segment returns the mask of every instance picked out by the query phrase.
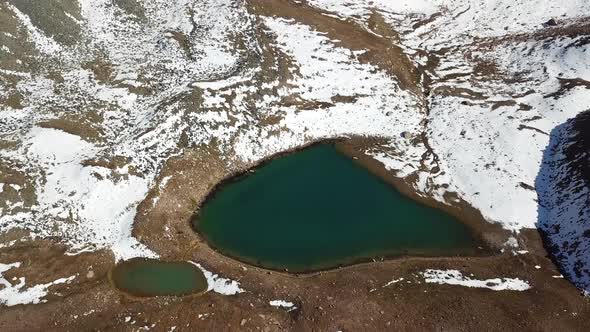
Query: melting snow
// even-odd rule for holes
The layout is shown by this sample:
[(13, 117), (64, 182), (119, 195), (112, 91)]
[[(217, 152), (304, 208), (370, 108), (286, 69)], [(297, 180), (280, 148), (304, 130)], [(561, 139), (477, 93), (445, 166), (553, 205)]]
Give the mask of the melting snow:
[(225, 295), (234, 295), (245, 292), (238, 286), (240, 286), (239, 282), (221, 277), (217, 274), (215, 274), (207, 270), (197, 263), (190, 261), (190, 263), (196, 266), (201, 269), (204, 274), (208, 284), (208, 288), (207, 291), (213, 291), (220, 294)]
[[(38, 226), (41, 230), (55, 234), (55, 228), (59, 229), (59, 233), (70, 241), (72, 252), (88, 250), (88, 247), (101, 248), (108, 247), (112, 248), (117, 260), (138, 256), (155, 257), (155, 254), (137, 242), (130, 234), (137, 204), (145, 197), (148, 187), (146, 180), (129, 174), (126, 179), (115, 180), (109, 179), (111, 171), (106, 168), (82, 165), (83, 161), (97, 156), (101, 149), (75, 136), (59, 130), (34, 127), (29, 133), (27, 140), (19, 152), (26, 156), (31, 164), (36, 164), (45, 175), (45, 180), (36, 182), (36, 191), (38, 206), (35, 213), (24, 214), (19, 224), (12, 223), (9, 215), (0, 217), (0, 222), (7, 230), (25, 224), (37, 225), (36, 220), (44, 217), (57, 221)], [(70, 223), (64, 221), (71, 218), (79, 219), (84, 222)]]
[(65, 278), (61, 278), (48, 283), (35, 285), (27, 288), (25, 286), (25, 277), (18, 278), (18, 283), (14, 285), (3, 277), (3, 273), (13, 268), (19, 268), (21, 265), (20, 261), (15, 263), (7, 264), (0, 263), (0, 285), (4, 287), (0, 289), (0, 304), (11, 306), (22, 304), (36, 304), (47, 301), (43, 298), (48, 294), (48, 288), (54, 285), (68, 283), (75, 279), (76, 275)]
[(527, 282), (514, 278), (497, 278), (482, 280), (473, 279), (469, 277), (463, 276), (461, 272), (457, 270), (437, 270), (429, 269), (421, 273), (426, 283), (446, 284), (477, 288), (485, 288), (497, 291), (507, 290), (520, 291), (524, 291), (531, 288)]
[(294, 303), (282, 300), (273, 300), (269, 302), (270, 305), (274, 307), (279, 307), (289, 309), (288, 311), (290, 311), (296, 309), (296, 308)]
[(384, 288), (389, 286), (395, 284), (404, 280), (403, 276), (402, 278), (392, 280), (388, 282), (384, 285), (382, 287)]

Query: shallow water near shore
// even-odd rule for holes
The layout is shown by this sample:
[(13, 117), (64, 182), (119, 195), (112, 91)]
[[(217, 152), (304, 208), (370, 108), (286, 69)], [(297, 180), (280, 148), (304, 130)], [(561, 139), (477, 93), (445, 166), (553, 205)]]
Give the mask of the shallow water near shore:
[(206, 200), (201, 209), (193, 218), (193, 226), (211, 245), (222, 253), (248, 263), (266, 268), (296, 272), (307, 272), (331, 268), (376, 258), (403, 256), (447, 256), (476, 254), (478, 245), (467, 226), (444, 212), (421, 204), (405, 196), (329, 144), (320, 144), (273, 160), (252, 171), (224, 183)]

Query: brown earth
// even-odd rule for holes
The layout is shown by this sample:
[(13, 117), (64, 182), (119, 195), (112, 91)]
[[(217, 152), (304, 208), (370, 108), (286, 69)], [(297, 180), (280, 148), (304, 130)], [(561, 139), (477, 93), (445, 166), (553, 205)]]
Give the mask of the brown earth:
[[(212, 331), (236, 330), (253, 331), (348, 331), (419, 330), (460, 331), (483, 330), (585, 331), (590, 320), (590, 301), (565, 279), (554, 277), (560, 274), (547, 255), (537, 230), (526, 230), (518, 234), (510, 234), (499, 226), (486, 222), (478, 211), (452, 193), (446, 194), (447, 205), (417, 193), (409, 184), (413, 179), (400, 179), (364, 153), (367, 149), (380, 147), (380, 139), (356, 137), (339, 143), (338, 148), (407, 195), (427, 205), (445, 210), (469, 226), (492, 250), (493, 254), (483, 257), (465, 257), (403, 258), (359, 264), (338, 269), (299, 276), (256, 268), (222, 255), (212, 249), (191, 227), (190, 220), (208, 194), (222, 180), (256, 166), (238, 161), (229, 162), (221, 157), (214, 145), (187, 148), (184, 154), (167, 162), (154, 187), (139, 207), (133, 234), (165, 260), (193, 260), (213, 272), (240, 282), (245, 293), (229, 296), (212, 293), (183, 297), (135, 298), (119, 292), (110, 284), (108, 274), (114, 265), (114, 258), (110, 252), (100, 251), (71, 256), (65, 255), (66, 248), (50, 240), (22, 240), (9, 247), (0, 248), (0, 262), (23, 262), (22, 267), (4, 272), (4, 278), (25, 277), (27, 286), (50, 282), (59, 278), (77, 275), (71, 283), (52, 286), (44, 304), (0, 307), (0, 331), (75, 331), (98, 330), (132, 331), (148, 328), (155, 331), (191, 331), (199, 330)], [(371, 17), (368, 28), (384, 37), (375, 36), (356, 23), (327, 16), (309, 6), (291, 1), (249, 0), (249, 10), (256, 14), (291, 18), (327, 33), (330, 38), (340, 40), (341, 45), (353, 50), (368, 49), (363, 60), (386, 70), (400, 80), (400, 86), (418, 94), (420, 72), (395, 43), (400, 37), (385, 25), (377, 12)], [(447, 285), (427, 284), (419, 274), (426, 269), (457, 269), (478, 279), (509, 277), (528, 281), (533, 288), (526, 291), (496, 291)], [(68, 120), (51, 120), (43, 125), (79, 134), (88, 140), (99, 140), (101, 132), (93, 128), (100, 119), (88, 118), (79, 125)], [(517, 237), (520, 249), (528, 250), (527, 254), (515, 255), (509, 250), (501, 252), (504, 243), (510, 235)], [(269, 301), (278, 299), (296, 303), (297, 309), (290, 312), (269, 306)], [(441, 88), (440, 93), (459, 94), (475, 100), (485, 97), (470, 92)], [(28, 237), (11, 232), (0, 235), (0, 244)], [(108, 68), (99, 67), (94, 74), (110, 78)], [(119, 160), (87, 161), (117, 166)], [(493, 64), (482, 64), (481, 71), (492, 72)], [(424, 167), (435, 174), (439, 170), (435, 163)], [(166, 176), (172, 176), (165, 186), (158, 186)], [(405, 280), (383, 287), (389, 282), (399, 277)]]
[[(78, 277), (70, 284), (52, 286), (47, 304), (9, 307), (0, 311), (0, 330), (16, 331), (136, 330), (140, 327), (151, 327), (155, 331), (168, 331), (174, 325), (177, 331), (210, 330), (278, 331), (425, 330), (584, 330), (590, 313), (590, 303), (566, 280), (554, 277), (560, 274), (544, 251), (540, 237), (535, 230), (524, 231), (519, 235), (520, 247), (528, 250), (529, 254), (515, 255), (508, 251), (484, 257), (405, 258), (367, 263), (301, 276), (259, 269), (224, 256), (211, 249), (191, 228), (190, 219), (199, 203), (220, 180), (252, 165), (241, 165), (229, 170), (207, 147), (189, 152), (168, 163), (161, 177), (173, 176), (162, 189), (157, 204), (152, 208), (154, 192), (140, 206), (134, 233), (141, 241), (161, 254), (164, 260), (192, 260), (200, 263), (209, 270), (240, 282), (245, 292), (231, 297), (212, 293), (185, 297), (135, 298), (118, 292), (109, 284), (108, 271), (113, 265), (113, 258), (107, 252), (87, 253), (76, 256), (63, 256), (64, 249), (50, 242), (31, 242), (0, 251), (2, 262), (23, 261), (23, 267), (5, 272), (5, 277), (24, 276), (30, 285), (47, 282), (78, 273)], [(510, 277), (528, 281), (533, 288), (523, 292), (480, 289), (446, 285), (426, 284), (418, 273), (430, 268), (437, 269), (456, 269), (480, 279)], [(420, 201), (446, 210), (460, 217), (476, 232), (488, 239), (491, 246), (499, 246), (507, 236), (500, 228), (478, 220), (478, 214), (463, 204), (447, 207), (425, 198), (417, 197)], [(355, 139), (339, 144), (341, 150), (354, 155), (377, 174), (388, 174), (358, 152), (371, 144), (366, 140)], [(296, 303), (297, 309), (290, 312), (269, 306), (269, 301), (279, 299)], [(414, 196), (402, 182), (389, 176), (390, 181), (403, 192)], [(403, 277), (404, 281), (384, 287), (389, 281)]]
[(248, 0), (250, 12), (258, 15), (279, 17), (287, 19), (293, 19), (327, 34), (330, 39), (341, 41), (335, 44), (353, 50), (368, 50), (359, 60), (375, 65), (396, 77), (399, 81), (400, 87), (418, 93), (419, 73), (401, 47), (391, 42), (400, 39), (396, 32), (385, 24), (378, 14), (374, 14), (368, 27), (385, 33), (383, 38), (367, 30), (358, 24), (350, 20), (341, 20), (332, 16), (326, 16), (325, 13), (304, 3), (289, 1), (265, 0)]

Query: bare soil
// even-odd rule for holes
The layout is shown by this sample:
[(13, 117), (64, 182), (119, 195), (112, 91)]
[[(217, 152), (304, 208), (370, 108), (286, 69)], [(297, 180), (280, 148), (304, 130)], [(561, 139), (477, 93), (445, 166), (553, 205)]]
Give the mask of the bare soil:
[[(24, 267), (6, 272), (6, 277), (25, 276), (31, 284), (42, 283), (78, 273), (78, 277), (70, 284), (56, 285), (50, 290), (62, 296), (51, 295), (44, 304), (9, 307), (0, 311), (0, 329), (13, 331), (66, 330), (135, 330), (142, 326), (157, 331), (168, 331), (175, 325), (179, 331), (208, 330), (280, 331), (423, 330), (584, 330), (590, 313), (590, 303), (566, 279), (556, 278), (560, 274), (545, 253), (539, 233), (534, 230), (523, 231), (518, 237), (521, 247), (528, 250), (527, 254), (515, 255), (509, 250), (484, 257), (405, 258), (359, 264), (334, 270), (302, 275), (275, 272), (247, 265), (222, 255), (211, 248), (191, 228), (190, 219), (199, 204), (219, 181), (253, 164), (229, 169), (213, 154), (204, 149), (192, 151), (168, 163), (161, 177), (173, 176), (159, 193), (159, 199), (153, 207), (152, 192), (140, 207), (134, 233), (141, 241), (160, 253), (165, 260), (191, 260), (201, 263), (205, 268), (240, 282), (246, 293), (226, 297), (215, 293), (183, 297), (135, 298), (119, 292), (109, 283), (108, 272), (114, 265), (113, 257), (107, 252), (88, 253), (75, 256), (64, 256), (65, 249), (50, 242), (29, 242), (0, 252), (3, 261), (24, 261)], [(528, 281), (533, 288), (523, 292), (480, 289), (446, 285), (427, 284), (418, 273), (430, 268), (437, 269), (456, 269), (480, 279), (510, 277)], [(416, 197), (402, 181), (389, 176), (390, 182), (403, 192), (425, 203), (452, 212), (497, 249), (506, 238), (505, 231), (480, 219), (480, 215), (463, 202), (449, 207), (422, 197)], [(371, 143), (354, 139), (338, 145), (342, 150), (354, 155), (374, 172), (385, 176), (388, 172), (359, 153)], [(298, 309), (291, 311), (270, 306), (269, 301), (278, 299), (295, 302)], [(390, 280), (404, 278), (402, 282), (385, 286)]]

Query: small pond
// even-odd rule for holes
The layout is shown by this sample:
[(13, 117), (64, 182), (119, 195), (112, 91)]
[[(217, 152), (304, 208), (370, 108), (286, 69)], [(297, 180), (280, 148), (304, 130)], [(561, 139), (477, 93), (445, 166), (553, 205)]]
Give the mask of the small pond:
[(158, 296), (179, 296), (203, 292), (207, 290), (207, 281), (202, 271), (196, 266), (188, 262), (167, 262), (151, 259), (143, 259), (139, 258), (126, 261), (119, 264), (111, 271), (111, 279), (116, 288), (131, 295), (143, 297)]
[(417, 256), (441, 256), (474, 254), (478, 245), (469, 229), (465, 225), (443, 211), (425, 206), (403, 195), (390, 185), (347, 156), (343, 155), (331, 144), (321, 144), (287, 155), (279, 157), (250, 172), (225, 182), (212, 193), (192, 220), (194, 228), (215, 248), (222, 253), (247, 263), (271, 269), (295, 272), (306, 272), (331, 268), (376, 258), (408, 255)]

